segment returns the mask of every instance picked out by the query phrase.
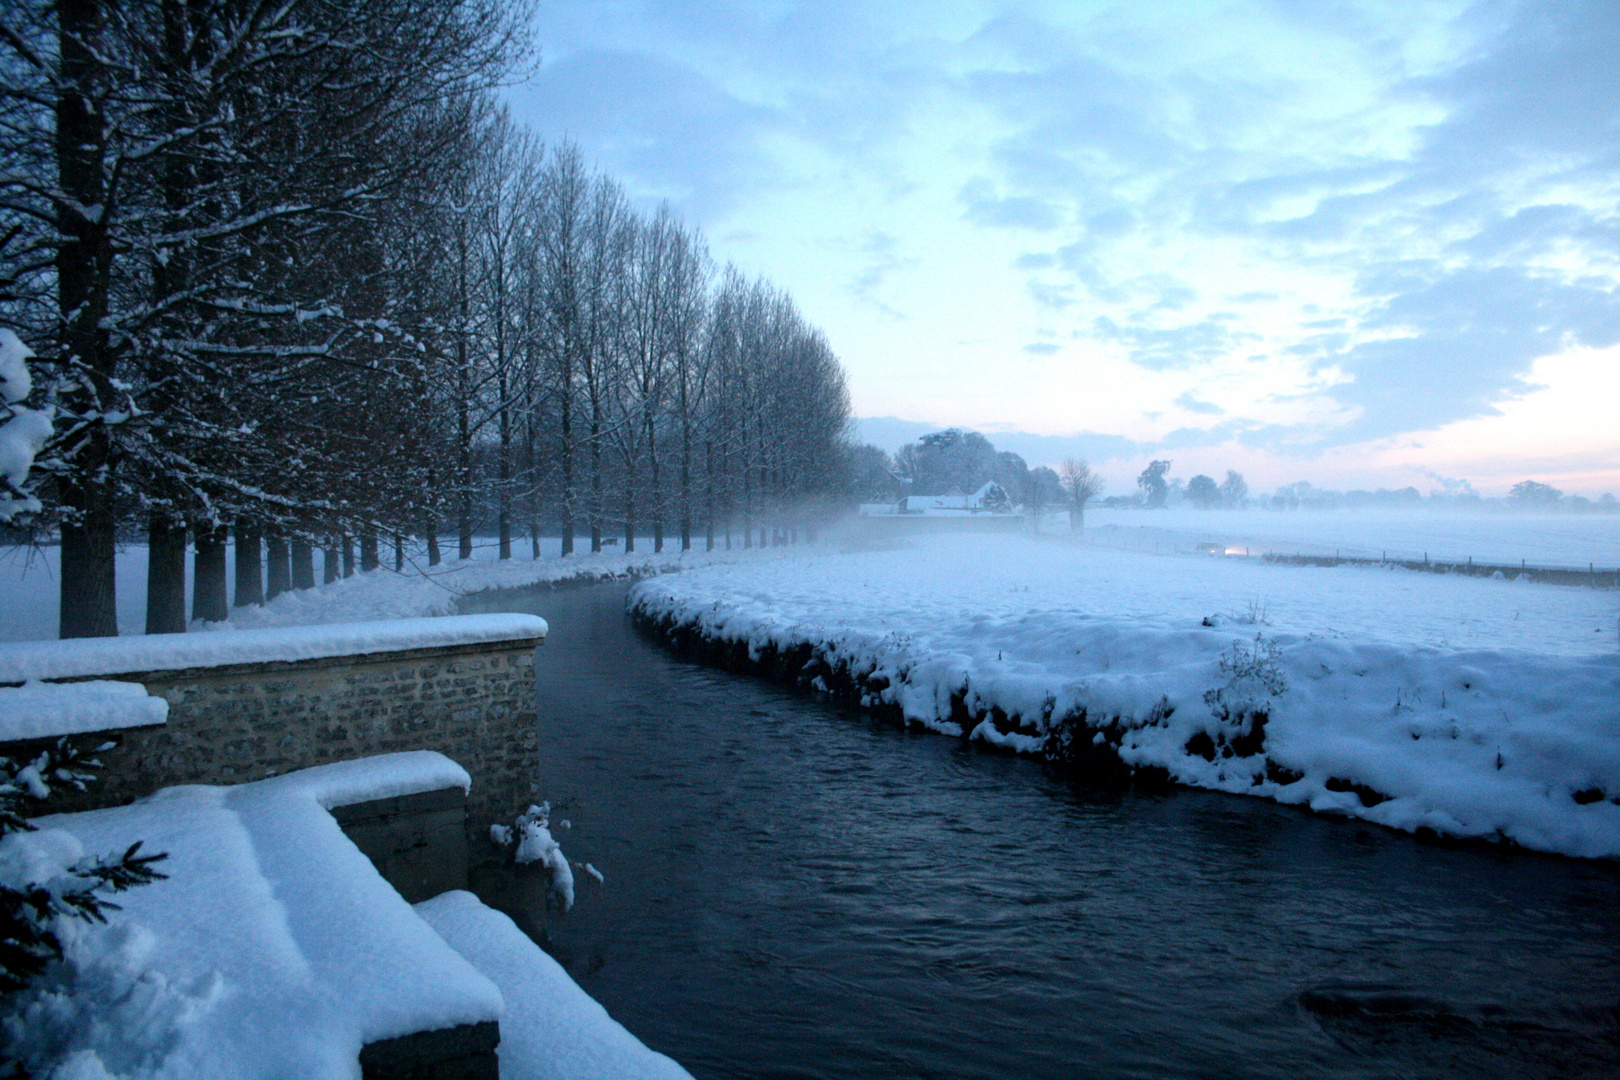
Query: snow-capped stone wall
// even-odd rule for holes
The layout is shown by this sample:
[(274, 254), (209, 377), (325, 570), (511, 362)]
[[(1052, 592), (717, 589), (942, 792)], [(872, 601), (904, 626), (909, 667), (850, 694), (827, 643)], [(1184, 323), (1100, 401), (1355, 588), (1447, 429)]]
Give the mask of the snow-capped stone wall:
[[(467, 812), (475, 829), (508, 815), (511, 805), (525, 793), (537, 752), (534, 652), (547, 633), (544, 621), (531, 616), (465, 616), (383, 623), (189, 635), (0, 645), (0, 683), (33, 679), (76, 681), (116, 675), (121, 681), (139, 683), (169, 704), (166, 725), (126, 731), (119, 746), (103, 754), (102, 778), (83, 793), (67, 793), (60, 802), (65, 811), (118, 805), (168, 786), (197, 783), (234, 784), (352, 758), (411, 750), (435, 750), (463, 763), (474, 779)], [(0, 754), (19, 748), (0, 745)]]

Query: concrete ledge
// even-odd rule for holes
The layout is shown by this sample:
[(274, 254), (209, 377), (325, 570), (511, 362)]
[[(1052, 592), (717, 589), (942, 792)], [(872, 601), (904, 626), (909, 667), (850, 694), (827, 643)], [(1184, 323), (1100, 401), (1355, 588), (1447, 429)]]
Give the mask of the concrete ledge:
[(501, 1080), (496, 1049), (500, 1041), (499, 1026), (493, 1021), (413, 1034), (366, 1044), (361, 1050), (359, 1060), (363, 1080)]

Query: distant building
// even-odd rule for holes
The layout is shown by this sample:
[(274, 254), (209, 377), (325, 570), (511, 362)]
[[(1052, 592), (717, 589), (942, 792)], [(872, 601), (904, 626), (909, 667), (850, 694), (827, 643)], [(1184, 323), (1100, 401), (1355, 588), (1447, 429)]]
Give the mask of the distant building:
[(989, 481), (971, 495), (956, 493), (929, 496), (907, 495), (900, 500), (897, 509), (899, 514), (937, 516), (961, 516), (987, 514), (1012, 514), (1015, 509), (1005, 489), (997, 482)]

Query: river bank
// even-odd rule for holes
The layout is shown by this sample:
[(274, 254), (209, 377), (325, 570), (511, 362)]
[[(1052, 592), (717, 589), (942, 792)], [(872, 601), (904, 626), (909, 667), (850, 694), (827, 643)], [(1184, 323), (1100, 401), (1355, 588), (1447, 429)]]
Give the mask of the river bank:
[(1358, 567), (1316, 568), (1078, 548), (1015, 537), (931, 537), (886, 550), (827, 556), (768, 566), (722, 567), (641, 583), (628, 600), (636, 619), (688, 654), (779, 679), (921, 727), (1024, 754), (1061, 758), (1082, 775), (1178, 784), (1266, 798), (1432, 836), (1495, 840), (1578, 857), (1620, 858), (1620, 654), (1613, 643), (1615, 602), (1612, 592)]

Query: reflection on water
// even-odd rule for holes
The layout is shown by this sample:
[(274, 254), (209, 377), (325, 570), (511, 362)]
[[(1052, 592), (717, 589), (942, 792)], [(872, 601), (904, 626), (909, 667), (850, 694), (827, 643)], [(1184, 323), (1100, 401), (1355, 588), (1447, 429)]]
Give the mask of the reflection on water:
[(1161, 795), (1076, 792), (1032, 762), (978, 752), (936, 735), (907, 733), (753, 681), (679, 662), (633, 632), (623, 614), (623, 586), (500, 599), (504, 609), (537, 611), (553, 623), (539, 666), (541, 745), (537, 793), (568, 806), (564, 850), (608, 874), (603, 890), (581, 881), (580, 904), (565, 918), (546, 912), (530, 880), (485, 872), (477, 887), (545, 943), (585, 988), (642, 1039), (704, 1077), (1620, 1077), (1620, 869), (1540, 856), (1423, 846), (1406, 836), (1257, 801), (1190, 790)]

